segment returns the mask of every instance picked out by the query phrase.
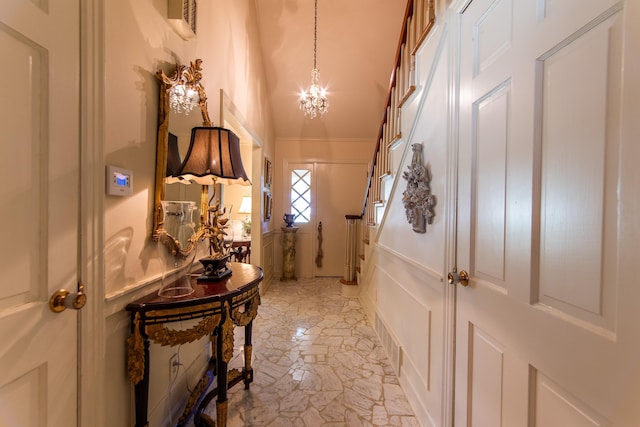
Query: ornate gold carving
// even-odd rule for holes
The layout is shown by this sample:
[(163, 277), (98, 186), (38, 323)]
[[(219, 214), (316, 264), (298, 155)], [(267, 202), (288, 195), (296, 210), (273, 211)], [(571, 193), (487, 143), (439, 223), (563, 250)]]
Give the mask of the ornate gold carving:
[[(174, 74), (170, 77), (165, 74), (163, 70), (159, 70), (155, 75), (161, 82), (158, 112), (158, 127), (156, 151), (155, 191), (154, 200), (153, 231), (152, 238), (165, 244), (174, 255), (184, 257), (190, 254), (197, 246), (191, 242), (184, 248), (173, 238), (167, 235), (163, 222), (163, 211), (161, 203), (165, 195), (165, 179), (167, 163), (169, 126), (170, 116), (170, 92), (175, 85), (184, 85), (192, 88), (198, 92), (199, 98), (198, 104), (202, 114), (203, 126), (207, 127), (212, 125), (208, 112), (206, 92), (200, 81), (202, 77), (202, 60), (196, 58), (195, 62), (191, 62), (189, 66), (177, 64)], [(198, 238), (202, 237), (203, 229), (198, 232)]]
[(227, 426), (228, 400), (224, 400), (226, 401), (216, 403), (217, 417), (217, 421), (219, 426)]
[(198, 230), (192, 237), (188, 239), (188, 243), (186, 247), (182, 247), (179, 241), (174, 237), (167, 233), (164, 227), (163, 219), (159, 219), (158, 227), (152, 237), (157, 240), (165, 246), (173, 256), (178, 256), (182, 258), (185, 258), (192, 253), (196, 246), (198, 241), (201, 239), (204, 234), (204, 230), (202, 229)]
[(148, 325), (145, 330), (151, 340), (163, 346), (167, 345), (172, 346), (179, 345), (192, 342), (204, 336), (211, 334), (214, 328), (219, 324), (221, 317), (219, 314), (203, 318), (198, 324), (191, 328), (184, 330), (173, 330), (166, 327), (162, 324)]
[(258, 307), (261, 303), (259, 294), (255, 294), (257, 295), (252, 299), (250, 303), (250, 307), (243, 312), (240, 312), (240, 307), (233, 310), (232, 314), (233, 322), (238, 326), (245, 326), (249, 324), (257, 315)]
[(229, 306), (228, 302), (224, 302), (225, 312), (225, 320), (221, 326), (222, 342), (222, 359), (224, 363), (228, 363), (231, 359), (233, 355), (234, 343), (234, 339), (233, 322), (229, 312)]
[(189, 397), (184, 410), (178, 422), (178, 425), (183, 425), (186, 421), (187, 417), (191, 414), (200, 397), (205, 393), (211, 381), (211, 372), (208, 370), (199, 381), (195, 387), (192, 391)]
[(197, 317), (202, 317), (203, 314), (212, 314), (217, 312), (221, 312), (221, 301), (216, 301), (211, 303), (181, 308), (177, 309), (175, 308), (159, 310), (151, 310), (147, 312), (147, 319), (154, 319), (166, 317), (174, 317), (185, 316), (185, 318), (195, 312), (201, 314)]
[(202, 75), (201, 71), (202, 59), (196, 59), (195, 62), (191, 62), (188, 67), (181, 64), (176, 64), (176, 70), (172, 77), (168, 77), (162, 70), (158, 71), (156, 75), (163, 83), (165, 85), (164, 89), (169, 92), (173, 86), (181, 84), (194, 89), (198, 92), (199, 100), (199, 104), (202, 113), (204, 126), (211, 126), (211, 121), (208, 114), (207, 105), (207, 97), (204, 88), (200, 82)]
[(128, 346), (127, 364), (129, 377), (131, 382), (138, 384), (144, 377), (145, 364), (144, 357), (144, 340), (140, 332), (140, 313), (136, 313), (134, 318), (133, 333), (127, 340)]
[(228, 371), (228, 377), (227, 382), (228, 384), (232, 383), (235, 379), (242, 377), (242, 373), (237, 369), (233, 369)]
[(244, 349), (245, 359), (245, 370), (249, 371), (250, 370), (252, 369), (252, 362), (251, 364), (252, 356), (252, 345), (245, 345)]

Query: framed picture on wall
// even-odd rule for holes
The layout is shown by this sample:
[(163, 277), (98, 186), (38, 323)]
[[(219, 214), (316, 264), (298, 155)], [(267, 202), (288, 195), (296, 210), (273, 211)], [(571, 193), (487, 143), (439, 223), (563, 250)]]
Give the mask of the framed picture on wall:
[(272, 180), (272, 165), (271, 161), (267, 158), (265, 158), (264, 171), (264, 187), (269, 188), (271, 188)]
[(272, 209), (272, 197), (271, 192), (265, 191), (264, 194), (264, 219), (265, 221), (269, 221), (271, 217)]

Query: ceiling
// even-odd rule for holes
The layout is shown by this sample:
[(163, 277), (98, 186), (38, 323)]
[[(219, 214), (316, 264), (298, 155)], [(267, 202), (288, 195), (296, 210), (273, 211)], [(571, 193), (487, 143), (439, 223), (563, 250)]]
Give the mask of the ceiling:
[(319, 84), (328, 90), (329, 110), (324, 116), (310, 119), (299, 108), (299, 93), (310, 86), (313, 63), (314, 0), (255, 0), (258, 20), (258, 25), (276, 138), (302, 140), (376, 140), (385, 109), (390, 78), (393, 68), (406, 5), (406, 0), (318, 0), (317, 65), (319, 72)]

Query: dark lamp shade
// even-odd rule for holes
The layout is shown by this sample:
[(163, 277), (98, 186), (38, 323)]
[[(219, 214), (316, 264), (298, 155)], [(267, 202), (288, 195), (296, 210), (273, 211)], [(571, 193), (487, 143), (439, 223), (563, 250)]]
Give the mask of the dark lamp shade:
[(229, 184), (251, 185), (243, 166), (240, 151), (240, 140), (234, 133), (227, 129), (219, 127), (194, 127), (192, 131), (189, 148), (184, 160), (177, 170), (171, 176), (166, 179), (166, 183), (181, 182), (185, 183), (192, 182), (203, 185), (212, 185), (214, 176), (216, 183), (231, 185)]
[(174, 175), (180, 167), (181, 163), (180, 158), (178, 144), (178, 139), (176, 135), (169, 133), (168, 136), (167, 166), (166, 171), (166, 176), (169, 177)]

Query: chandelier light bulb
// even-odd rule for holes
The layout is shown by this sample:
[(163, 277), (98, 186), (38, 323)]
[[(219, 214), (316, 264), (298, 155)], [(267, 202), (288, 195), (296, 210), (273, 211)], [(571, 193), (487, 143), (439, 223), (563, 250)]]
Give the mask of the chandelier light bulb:
[(315, 118), (318, 114), (321, 116), (325, 114), (328, 110), (328, 105), (329, 105), (325, 89), (319, 87), (318, 83), (319, 70), (314, 68), (312, 72), (312, 83), (308, 90), (301, 92), (300, 101), (300, 108), (304, 113), (305, 116), (309, 116), (311, 119)]
[(183, 84), (176, 84), (171, 89), (169, 95), (169, 101), (171, 110), (178, 114), (183, 113), (187, 115), (196, 107), (198, 106), (200, 99), (198, 92), (193, 87)]

